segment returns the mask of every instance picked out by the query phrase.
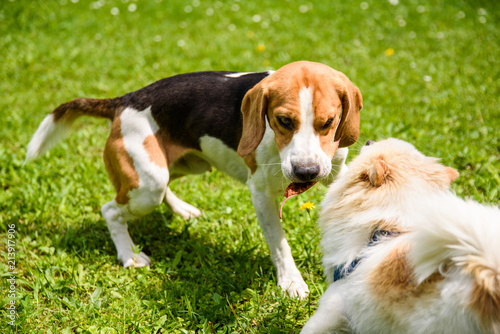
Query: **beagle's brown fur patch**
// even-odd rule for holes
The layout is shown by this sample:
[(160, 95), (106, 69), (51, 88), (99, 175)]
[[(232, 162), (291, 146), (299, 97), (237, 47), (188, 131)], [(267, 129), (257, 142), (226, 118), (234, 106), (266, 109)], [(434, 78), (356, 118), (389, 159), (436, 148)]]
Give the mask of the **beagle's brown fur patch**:
[(166, 155), (162, 146), (160, 146), (159, 139), (157, 135), (150, 135), (145, 138), (143, 144), (144, 148), (148, 154), (150, 161), (158, 166), (163, 168), (167, 168), (167, 162)]
[(116, 202), (120, 204), (127, 204), (129, 200), (129, 193), (130, 191), (139, 187), (139, 176), (134, 167), (134, 163), (132, 158), (125, 147), (124, 140), (121, 133), (121, 122), (120, 117), (116, 117), (112, 124), (110, 136), (108, 137), (103, 154), (105, 166), (109, 176), (117, 192)]

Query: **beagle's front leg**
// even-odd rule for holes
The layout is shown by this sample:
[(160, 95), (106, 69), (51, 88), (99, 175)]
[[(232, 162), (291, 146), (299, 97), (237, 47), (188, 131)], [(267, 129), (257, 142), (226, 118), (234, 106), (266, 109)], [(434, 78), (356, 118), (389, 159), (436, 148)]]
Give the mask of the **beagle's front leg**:
[(270, 192), (263, 189), (259, 189), (250, 183), (251, 198), (261, 227), (270, 250), (271, 258), (277, 270), (277, 277), (278, 285), (292, 297), (306, 298), (309, 292), (308, 286), (303, 279), (301, 274), (297, 268), (291, 253), (291, 250), (286, 239), (279, 217), (279, 204), (275, 195), (270, 194)]

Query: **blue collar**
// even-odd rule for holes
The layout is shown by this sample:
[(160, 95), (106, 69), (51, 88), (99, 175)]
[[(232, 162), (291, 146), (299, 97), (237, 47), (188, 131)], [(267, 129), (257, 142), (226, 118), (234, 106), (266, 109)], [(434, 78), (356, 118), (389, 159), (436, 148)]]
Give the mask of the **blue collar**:
[[(354, 259), (351, 263), (347, 264), (347, 263), (336, 266), (333, 268), (334, 272), (333, 273), (333, 282), (339, 280), (352, 273), (364, 257), (359, 257)], [(385, 237), (389, 237), (390, 236), (400, 234), (397, 232), (388, 231), (386, 230), (376, 229), (373, 234), (368, 244), (368, 247), (374, 246), (378, 242)]]

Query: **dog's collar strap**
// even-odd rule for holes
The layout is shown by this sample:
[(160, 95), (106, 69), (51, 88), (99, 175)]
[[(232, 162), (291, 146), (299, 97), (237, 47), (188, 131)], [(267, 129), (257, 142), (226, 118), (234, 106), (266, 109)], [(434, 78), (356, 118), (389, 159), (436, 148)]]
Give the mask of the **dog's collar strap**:
[[(354, 259), (351, 263), (339, 265), (334, 267), (333, 278), (334, 282), (343, 278), (347, 276), (352, 273), (364, 257), (359, 257)], [(400, 234), (397, 232), (390, 231), (378, 229), (374, 231), (368, 245), (368, 247), (374, 246), (378, 242), (382, 239), (382, 238)]]

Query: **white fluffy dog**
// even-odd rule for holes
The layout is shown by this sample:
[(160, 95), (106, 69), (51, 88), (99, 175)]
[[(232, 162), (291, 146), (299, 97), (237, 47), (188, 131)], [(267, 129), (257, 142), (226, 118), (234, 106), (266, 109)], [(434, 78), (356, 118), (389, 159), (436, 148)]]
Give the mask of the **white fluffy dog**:
[(374, 143), (368, 143), (351, 163), (348, 170), (331, 185), (322, 205), (320, 225), (324, 234), (321, 244), (324, 252), (323, 262), (325, 273), (332, 283), (321, 298), (319, 308), (306, 324), (301, 333), (437, 333), (500, 333), (500, 209), (457, 198), (449, 189), (450, 183), (458, 177), (458, 172), (452, 168), (441, 165), (438, 160), (421, 154), (410, 144), (394, 138)]

